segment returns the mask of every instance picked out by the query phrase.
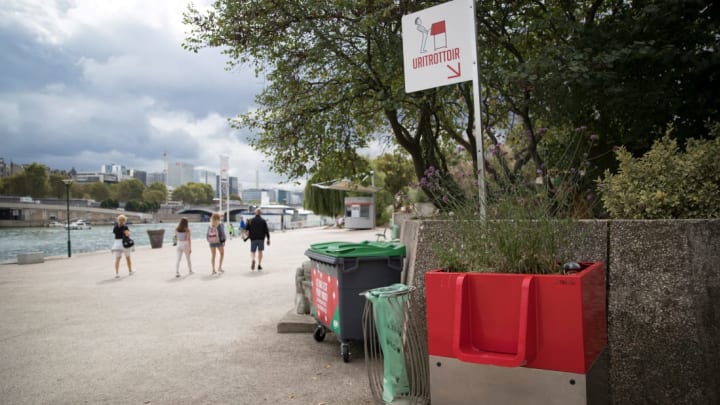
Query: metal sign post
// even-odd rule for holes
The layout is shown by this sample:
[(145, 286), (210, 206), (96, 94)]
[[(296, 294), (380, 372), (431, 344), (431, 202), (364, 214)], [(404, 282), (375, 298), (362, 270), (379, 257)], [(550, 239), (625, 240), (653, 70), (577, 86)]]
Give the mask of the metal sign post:
[(221, 174), (220, 179), (220, 186), (219, 207), (220, 212), (223, 212), (222, 208), (223, 202), (223, 188), (226, 188), (227, 197), (226, 212), (226, 222), (230, 222), (229, 211), (229, 173), (229, 156), (225, 155), (220, 155), (220, 170)]

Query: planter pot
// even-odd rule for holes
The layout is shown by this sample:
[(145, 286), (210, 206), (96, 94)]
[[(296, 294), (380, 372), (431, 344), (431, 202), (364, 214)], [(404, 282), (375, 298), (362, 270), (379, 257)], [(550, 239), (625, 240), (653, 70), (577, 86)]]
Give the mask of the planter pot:
[(152, 249), (158, 248), (162, 248), (165, 230), (164, 229), (161, 229), (157, 230), (147, 230), (147, 233), (149, 237), (150, 244)]
[(585, 374), (607, 344), (605, 268), (603, 263), (582, 263), (582, 268), (577, 274), (563, 275), (538, 275), (491, 273), (452, 273), (436, 270), (425, 274), (428, 340), (429, 355), (457, 359), (462, 362), (509, 367), (521, 367)]

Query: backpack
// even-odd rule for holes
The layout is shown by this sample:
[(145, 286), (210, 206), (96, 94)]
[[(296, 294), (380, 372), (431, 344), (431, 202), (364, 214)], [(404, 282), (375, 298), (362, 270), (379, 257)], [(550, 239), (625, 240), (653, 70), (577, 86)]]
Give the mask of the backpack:
[(211, 244), (213, 244), (220, 243), (220, 239), (218, 233), (218, 229), (214, 227), (210, 226), (208, 227), (207, 236), (207, 241)]

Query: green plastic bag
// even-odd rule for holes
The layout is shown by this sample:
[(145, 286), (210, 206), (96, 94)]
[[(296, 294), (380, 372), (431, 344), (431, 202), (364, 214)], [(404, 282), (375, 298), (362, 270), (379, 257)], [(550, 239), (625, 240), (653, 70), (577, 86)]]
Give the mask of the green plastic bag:
[(393, 401), (398, 395), (409, 394), (409, 387), (403, 347), (403, 330), (406, 316), (405, 311), (407, 301), (409, 297), (409, 289), (406, 285), (398, 283), (388, 286), (370, 290), (365, 293), (365, 298), (372, 302), (373, 314), (376, 330), (384, 358), (383, 393), (383, 400), (388, 403)]

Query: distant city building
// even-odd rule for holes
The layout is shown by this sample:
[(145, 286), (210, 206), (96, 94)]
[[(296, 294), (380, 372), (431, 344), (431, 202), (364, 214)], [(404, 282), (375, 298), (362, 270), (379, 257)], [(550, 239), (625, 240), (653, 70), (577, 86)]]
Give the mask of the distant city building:
[(117, 175), (113, 174), (104, 173), (96, 172), (77, 172), (74, 177), (75, 181), (82, 184), (97, 183), (118, 183), (119, 180)]
[(233, 176), (229, 177), (229, 184), (230, 190), (229, 194), (232, 195), (236, 195), (240, 196), (241, 194), (241, 186), (238, 181), (238, 177), (231, 177)]
[(190, 164), (182, 162), (176, 162), (168, 166), (168, 172), (167, 185), (173, 187), (177, 187), (184, 184), (188, 183), (193, 182), (194, 178), (194, 166)]
[(260, 203), (262, 200), (262, 195), (263, 191), (267, 195), (269, 202), (273, 203), (278, 201), (277, 196), (276, 190), (270, 189), (263, 189), (251, 188), (253, 189), (242, 190), (242, 198), (243, 202), (249, 203), (253, 202), (256, 203)]
[[(101, 165), (100, 172), (77, 172), (74, 166), (68, 173), (60, 172), (71, 177), (79, 184), (102, 183), (117, 183), (130, 179), (136, 179), (148, 186), (154, 183), (166, 184), (169, 194), (177, 187), (192, 182), (210, 185), (213, 189), (216, 198), (220, 197), (220, 177), (216, 172), (203, 169), (194, 170), (194, 165), (178, 162), (167, 166), (167, 175), (157, 172), (149, 173), (143, 170), (129, 169), (126, 166), (114, 163)], [(258, 204), (264, 201), (273, 204), (278, 204), (298, 206), (303, 204), (303, 191), (294, 191), (282, 189), (256, 188), (244, 189), (237, 177), (228, 177), (229, 194), (239, 196), (244, 203), (253, 203)], [(11, 176), (23, 172), (25, 165), (8, 162), (4, 158), (0, 158), (0, 177)], [(223, 199), (227, 195), (223, 193)]]
[(290, 205), (295, 206), (303, 204), (303, 192), (299, 191), (293, 191), (289, 190), (279, 189), (277, 192), (277, 203), (284, 205)]
[(123, 165), (113, 163), (111, 164), (106, 164), (101, 166), (101, 173), (108, 174), (114, 174), (118, 176), (118, 178), (129, 175), (129, 170)]
[[(240, 195), (240, 191), (238, 187), (238, 181), (237, 177), (228, 177), (228, 184), (230, 189), (229, 192), (230, 195)], [(215, 193), (215, 197), (220, 197), (220, 190), (223, 189), (223, 196), (225, 199), (227, 191), (223, 188), (221, 188), (221, 180), (220, 175), (216, 177)]]
[(195, 183), (206, 184), (210, 185), (213, 189), (217, 197), (217, 193), (218, 194), (217, 190), (219, 189), (218, 184), (218, 176), (216, 172), (211, 171), (203, 169), (198, 169), (193, 171), (193, 180)]
[(148, 173), (146, 177), (146, 181), (145, 184), (148, 185), (158, 182), (164, 184), (165, 184), (164, 174), (162, 173)]
[(278, 200), (276, 201), (280, 204), (285, 205), (290, 205), (291, 193), (291, 192), (287, 190), (279, 189), (277, 192)]
[(4, 158), (0, 158), (0, 177), (12, 176), (16, 174), (22, 173), (24, 170), (24, 165), (12, 163), (13, 162), (7, 163), (5, 162)]
[(146, 185), (153, 184), (147, 182), (148, 176), (147, 172), (140, 170), (131, 169), (130, 172), (131, 177), (136, 179), (140, 181), (144, 184)]

